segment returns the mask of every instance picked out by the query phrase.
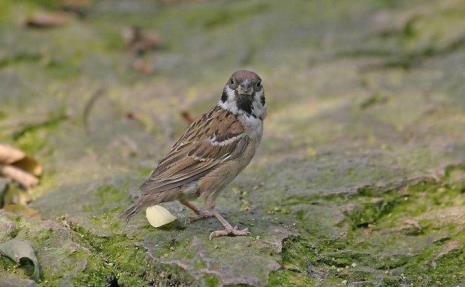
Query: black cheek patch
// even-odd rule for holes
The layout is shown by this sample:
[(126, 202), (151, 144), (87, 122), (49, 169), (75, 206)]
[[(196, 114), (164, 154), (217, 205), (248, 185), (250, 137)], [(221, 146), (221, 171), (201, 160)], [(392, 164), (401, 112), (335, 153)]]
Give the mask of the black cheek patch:
[(221, 97), (221, 101), (223, 102), (226, 102), (228, 98), (228, 96), (225, 90), (224, 89)]
[(253, 101), (252, 97), (248, 96), (238, 96), (237, 99), (237, 105), (238, 109), (242, 110), (249, 114), (253, 113), (252, 112), (252, 105)]
[(263, 94), (260, 99), (262, 106), (264, 106), (266, 101), (265, 102), (265, 97)]

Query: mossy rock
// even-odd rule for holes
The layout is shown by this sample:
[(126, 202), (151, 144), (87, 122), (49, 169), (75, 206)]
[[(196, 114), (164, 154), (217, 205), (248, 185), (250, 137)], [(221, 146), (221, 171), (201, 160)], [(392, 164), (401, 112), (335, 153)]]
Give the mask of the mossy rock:
[[(72, 16), (66, 25), (52, 29), (34, 30), (23, 27), (23, 20), (37, 13), (61, 13), (62, 1), (1, 1), (0, 5), (0, 89), (0, 141), (24, 148), (42, 163), (46, 172), (39, 187), (31, 191), (31, 207), (40, 210), (43, 221), (1, 212), (0, 221), (0, 241), (17, 237), (31, 241), (44, 272), (40, 286), (100, 286), (110, 284), (124, 286), (170, 285), (175, 286), (269, 285), (274, 286), (406, 286), (456, 285), (464, 281), (463, 267), (463, 202), (465, 151), (465, 99), (463, 95), (464, 1), (337, 1), (223, 1), (212, 3), (184, 1), (95, 1), (85, 12), (85, 17)], [(208, 234), (221, 226), (214, 220), (159, 229), (150, 227), (142, 215), (126, 226), (117, 215), (128, 206), (139, 185), (187, 126), (180, 114), (187, 109), (196, 117), (218, 101), (223, 84), (232, 72), (240, 68), (254, 69), (263, 77), (269, 109), (263, 141), (254, 161), (219, 197), (217, 207), (232, 222), (251, 230), (253, 237), (208, 240)], [(147, 33), (160, 33), (165, 39), (165, 48), (145, 53), (140, 59), (143, 69), (134, 64), (134, 56), (126, 48), (120, 32), (129, 26), (138, 26)], [(0, 261), (0, 272), (18, 280), (29, 280), (28, 276), (12, 263)], [(174, 202), (166, 207), (183, 219), (190, 214)]]

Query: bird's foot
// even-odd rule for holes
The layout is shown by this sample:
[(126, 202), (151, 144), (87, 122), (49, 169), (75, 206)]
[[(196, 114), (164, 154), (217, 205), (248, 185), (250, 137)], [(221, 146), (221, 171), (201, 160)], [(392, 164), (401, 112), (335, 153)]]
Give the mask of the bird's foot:
[(208, 211), (199, 211), (198, 214), (193, 215), (195, 216), (190, 217), (190, 222), (192, 223), (201, 220), (210, 218), (215, 216), (210, 212)]
[(210, 234), (209, 239), (211, 240), (216, 237), (229, 236), (247, 236), (251, 234), (248, 230), (248, 228), (242, 229), (242, 230), (237, 228), (237, 226), (234, 227), (230, 226), (232, 227), (228, 227), (223, 230), (220, 230), (214, 231)]

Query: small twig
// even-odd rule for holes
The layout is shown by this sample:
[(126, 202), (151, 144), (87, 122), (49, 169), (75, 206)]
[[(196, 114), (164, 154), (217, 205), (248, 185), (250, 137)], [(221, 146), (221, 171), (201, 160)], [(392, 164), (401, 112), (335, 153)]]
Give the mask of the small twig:
[(88, 119), (92, 109), (98, 99), (104, 95), (104, 90), (103, 88), (99, 88), (92, 96), (87, 102), (84, 107), (82, 118), (83, 118), (84, 127), (87, 133), (89, 133), (89, 129), (88, 128), (89, 126)]

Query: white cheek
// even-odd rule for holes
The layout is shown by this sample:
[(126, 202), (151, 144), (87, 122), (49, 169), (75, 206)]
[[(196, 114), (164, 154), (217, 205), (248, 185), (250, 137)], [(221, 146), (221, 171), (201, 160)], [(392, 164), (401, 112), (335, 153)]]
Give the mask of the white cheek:
[(261, 106), (265, 106), (266, 105), (262, 105), (261, 100), (261, 99), (264, 94), (264, 89), (262, 88), (261, 90), (255, 93), (255, 97), (254, 99), (256, 103), (257, 103)]
[(230, 85), (227, 85), (226, 88), (226, 92), (228, 96), (228, 101), (234, 101), (235, 97), (235, 91), (228, 86)]
[(264, 89), (262, 88), (261, 90), (255, 93), (253, 106), (254, 108), (254, 110), (257, 116), (261, 117), (263, 120), (266, 116), (266, 103), (264, 104), (263, 105), (261, 100), (264, 95)]
[(226, 101), (224, 102), (220, 100), (218, 104), (218, 105), (224, 109), (228, 110), (233, 113), (236, 114), (238, 113), (238, 109), (235, 100), (235, 91), (232, 89), (227, 85), (225, 88), (225, 91), (228, 97)]

